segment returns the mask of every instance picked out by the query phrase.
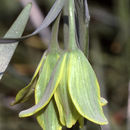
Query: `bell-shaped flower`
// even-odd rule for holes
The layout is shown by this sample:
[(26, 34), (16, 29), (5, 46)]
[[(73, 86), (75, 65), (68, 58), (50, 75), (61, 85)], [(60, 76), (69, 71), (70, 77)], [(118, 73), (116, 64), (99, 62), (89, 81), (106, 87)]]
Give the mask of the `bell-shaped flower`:
[(42, 77), (38, 79), (35, 90), (35, 95), (36, 105), (35, 105), (28, 109), (21, 112), (20, 112), (19, 116), (22, 117), (27, 117), (36, 114), (37, 116), (37, 120), (44, 130), (61, 130), (62, 126), (66, 126), (66, 127), (70, 128), (78, 121), (81, 128), (83, 125), (83, 118), (85, 118), (95, 123), (100, 125), (104, 125), (108, 123), (108, 122), (103, 112), (102, 106), (106, 104), (106, 100), (101, 97), (100, 92), (100, 88), (97, 80), (96, 75), (91, 66), (89, 62), (85, 56), (82, 52), (77, 46), (75, 38), (75, 31), (74, 0), (69, 0), (69, 41), (68, 48), (60, 57), (50, 76), (50, 79), (45, 79), (46, 75), (44, 74), (48, 73), (47, 70), (43, 73)]
[[(17, 95), (16, 96), (15, 101), (11, 104), (13, 105), (24, 102), (29, 99), (34, 92), (35, 89), (35, 103), (37, 104), (41, 98), (43, 94), (50, 79), (51, 74), (59, 58), (62, 53), (62, 52), (58, 45), (57, 38), (58, 30), (59, 26), (60, 14), (59, 16), (55, 22), (53, 27), (52, 28), (52, 35), (51, 42), (49, 47), (45, 52), (42, 57), (40, 62), (37, 68), (31, 81), (26, 87), (19, 91)], [(39, 112), (36, 117), (38, 122), (43, 129), (49, 130), (53, 129), (52, 128), (51, 129), (52, 125), (54, 130), (60, 129), (62, 128), (59, 122), (57, 112), (58, 112), (56, 108), (56, 103), (55, 105), (54, 99), (52, 99), (46, 107), (46, 108)], [(47, 92), (45, 95), (48, 94)], [(51, 123), (48, 123), (49, 122)]]

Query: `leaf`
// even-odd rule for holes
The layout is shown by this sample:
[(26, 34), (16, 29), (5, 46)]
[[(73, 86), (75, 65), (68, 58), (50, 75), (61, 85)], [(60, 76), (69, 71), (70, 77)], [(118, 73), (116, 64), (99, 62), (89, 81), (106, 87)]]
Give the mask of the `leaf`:
[(40, 61), (40, 63), (39, 63), (37, 68), (30, 83), (24, 88), (20, 90), (16, 96), (15, 100), (12, 104), (11, 102), (11, 105), (19, 104), (18, 103), (24, 102), (31, 96), (34, 91), (34, 89), (36, 85), (36, 81), (37, 81), (36, 77), (38, 77), (38, 74), (42, 65), (42, 63), (43, 65), (46, 58), (46, 56), (47, 50), (43, 55)]
[[(22, 34), (24, 30), (26, 24), (28, 20), (31, 7), (31, 4), (28, 4), (20, 14), (16, 20), (8, 31), (5, 35), (4, 38), (15, 38), (13, 37), (17, 38), (21, 37)], [(15, 42), (11, 44), (0, 44), (0, 79), (2, 78), (3, 74), (5, 71), (11, 59), (16, 48), (18, 44), (18, 42)]]
[(66, 57), (66, 55), (63, 55), (58, 61), (58, 62), (53, 72), (52, 73), (51, 77), (47, 86), (45, 89), (44, 94), (41, 99), (38, 103), (38, 104), (35, 105), (28, 109), (21, 112), (20, 112), (19, 116), (22, 117), (27, 117), (32, 115), (44, 108), (49, 102), (51, 99), (60, 81), (62, 76), (64, 65)]
[(43, 29), (49, 26), (56, 18), (61, 11), (64, 5), (65, 0), (56, 0), (54, 4), (45, 18), (40, 26), (32, 33), (28, 35), (24, 36), (20, 38), (10, 38), (2, 39), (1, 37), (0, 42), (1, 44), (1, 42), (6, 43), (10, 43), (23, 40), (28, 38), (37, 34)]
[(70, 128), (75, 124), (79, 117), (80, 116), (72, 102), (70, 96), (68, 92), (68, 77), (69, 71), (68, 60), (68, 56), (67, 56), (63, 70), (64, 70), (64, 73), (62, 75), (62, 80), (60, 81), (58, 86), (54, 94), (54, 96), (56, 103), (59, 113), (60, 120), (61, 124), (69, 128)]
[(68, 88), (72, 101), (74, 104), (78, 112), (85, 118), (95, 123), (102, 125), (104, 125), (108, 123), (107, 120), (104, 115), (103, 112), (100, 102), (100, 90), (98, 82), (95, 74), (90, 64), (84, 55), (80, 50), (76, 50), (71, 53), (70, 62), (71, 68), (70, 66), (69, 83)]

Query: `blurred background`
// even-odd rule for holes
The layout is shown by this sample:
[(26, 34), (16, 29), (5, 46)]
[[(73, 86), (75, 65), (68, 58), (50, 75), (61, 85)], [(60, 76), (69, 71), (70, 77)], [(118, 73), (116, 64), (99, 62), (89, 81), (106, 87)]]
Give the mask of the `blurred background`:
[[(130, 104), (128, 103), (128, 99), (130, 103), (130, 94), (128, 90), (130, 90), (130, 77), (129, 79), (130, 71), (130, 59), (129, 55), (130, 51), (130, 7), (130, 0), (88, 0), (89, 11), (91, 16), (89, 32), (90, 36), (89, 41), (90, 42), (89, 59), (97, 75), (101, 88), (101, 95), (108, 100), (108, 104), (104, 108), (105, 113), (107, 116), (109, 121), (109, 125), (105, 126), (101, 126), (103, 130), (130, 130)], [(30, 106), (30, 102), (33, 102), (33, 99), (26, 103), (14, 106), (10, 106), (10, 104), (13, 100), (19, 90), (27, 85), (31, 79), (34, 72), (43, 53), (47, 47), (49, 43), (50, 35), (50, 28), (47, 28), (38, 35), (24, 41), (19, 44), (3, 77), (0, 83), (0, 130), (41, 130), (36, 121), (33, 117), (21, 119), (18, 117), (18, 113), (25, 108), (27, 108)], [(34, 29), (38, 27), (54, 2), (54, 0), (0, 0), (0, 37), (3, 37), (6, 32), (28, 1), (33, 1), (33, 11), (31, 15), (28, 23), (25, 30), (25, 34), (31, 33)], [(87, 121), (87, 127), (85, 127), (81, 130), (97, 130), (101, 127)], [(62, 44), (63, 35), (59, 35), (59, 42)], [(72, 130), (79, 130), (76, 126)]]

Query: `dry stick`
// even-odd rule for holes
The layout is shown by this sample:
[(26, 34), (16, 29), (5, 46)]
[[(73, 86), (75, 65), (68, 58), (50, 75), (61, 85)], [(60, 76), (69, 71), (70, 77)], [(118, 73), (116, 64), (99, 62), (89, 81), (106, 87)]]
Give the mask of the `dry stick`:
[[(44, 16), (39, 7), (35, 1), (36, 0), (19, 0), (22, 5), (24, 6), (28, 3), (31, 2), (32, 3), (32, 7), (31, 11), (30, 16), (31, 21), (35, 28), (38, 28), (41, 24), (44, 18)], [(48, 46), (50, 39), (51, 33), (49, 28), (46, 28), (44, 29), (40, 32), (39, 33), (41, 38), (44, 42), (45, 45)]]

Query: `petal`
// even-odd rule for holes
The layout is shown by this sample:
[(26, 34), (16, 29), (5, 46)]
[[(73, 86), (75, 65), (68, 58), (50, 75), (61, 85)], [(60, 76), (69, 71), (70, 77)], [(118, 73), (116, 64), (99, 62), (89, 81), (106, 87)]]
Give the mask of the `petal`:
[(103, 125), (108, 123), (107, 120), (104, 115), (103, 112), (102, 108), (100, 104), (100, 90), (98, 82), (95, 74), (90, 64), (84, 55), (79, 49), (78, 51), (74, 51), (71, 55), (70, 59), (70, 63), (71, 67), (70, 66), (69, 84), (69, 92), (72, 100), (77, 110), (82, 116), (91, 121), (98, 124)]
[(11, 102), (11, 105), (19, 104), (18, 103), (24, 102), (31, 96), (34, 91), (35, 86), (37, 79), (36, 78), (38, 74), (40, 69), (46, 58), (46, 53), (48, 52), (45, 52), (42, 57), (39, 64), (38, 65), (38, 66), (36, 70), (30, 83), (24, 88), (20, 90), (16, 96), (15, 100), (12, 104)]
[(44, 66), (42, 67), (40, 71), (41, 71), (40, 74), (39, 78), (36, 85), (35, 92), (35, 100), (36, 104), (39, 102), (44, 94), (46, 88), (48, 83), (49, 83), (50, 78), (56, 64), (58, 60), (59, 56), (59, 54), (57, 53), (49, 53), (47, 57), (45, 63), (44, 61)]
[(54, 103), (54, 98), (52, 98), (48, 105), (36, 115), (37, 120), (41, 127), (45, 130), (62, 130), (62, 127), (60, 123), (59, 122), (58, 118), (58, 114), (55, 102)]
[(104, 106), (108, 103), (106, 99), (102, 97), (100, 99), (101, 106)]
[(19, 116), (22, 117), (27, 117), (32, 115), (39, 111), (43, 108), (48, 104), (56, 89), (61, 79), (61, 78), (63, 71), (65, 61), (66, 57), (66, 55), (63, 56), (63, 57), (59, 59), (57, 64), (52, 74), (49, 82), (46, 88), (45, 89), (44, 94), (42, 96), (41, 100), (35, 105), (28, 109), (21, 112), (20, 112)]
[(75, 108), (75, 107), (72, 102), (72, 101), (68, 92), (68, 68), (67, 70), (68, 66), (67, 64), (68, 62), (66, 57), (66, 60), (64, 68), (63, 67), (64, 73), (62, 75), (62, 79), (59, 84), (54, 94), (55, 99), (56, 103), (56, 104), (58, 108), (60, 119), (61, 124), (69, 128), (70, 128), (75, 124), (78, 119), (80, 115), (79, 114)]
[(78, 127), (83, 128), (84, 124), (84, 119), (81, 115), (80, 118), (78, 120), (80, 126)]

